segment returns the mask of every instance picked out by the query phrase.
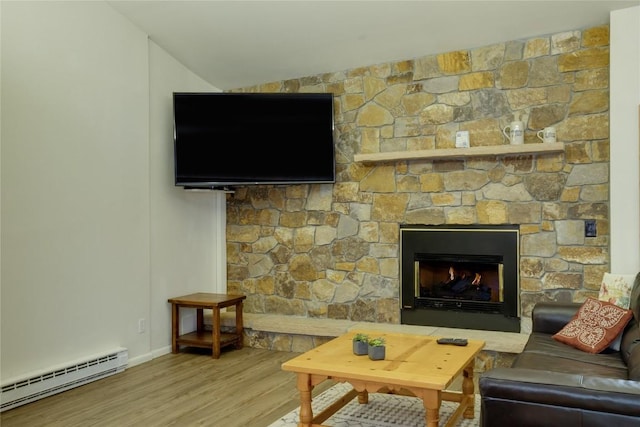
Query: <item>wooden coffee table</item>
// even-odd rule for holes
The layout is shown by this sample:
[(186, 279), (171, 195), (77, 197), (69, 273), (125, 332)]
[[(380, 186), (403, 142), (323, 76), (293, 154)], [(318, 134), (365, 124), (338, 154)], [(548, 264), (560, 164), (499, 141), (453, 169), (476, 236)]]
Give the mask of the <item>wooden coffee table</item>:
[[(350, 332), (315, 348), (282, 364), (282, 370), (297, 373), (297, 385), (300, 395), (300, 427), (321, 426), (323, 422), (357, 396), (360, 404), (368, 403), (368, 393), (393, 393), (415, 396), (422, 399), (425, 410), (425, 422), (428, 427), (438, 427), (441, 400), (458, 402), (459, 406), (445, 425), (452, 426), (461, 417), (474, 418), (474, 386), (473, 375), (475, 356), (484, 348), (484, 341), (469, 340), (467, 346), (440, 345), (435, 341), (438, 337), (364, 330)], [(313, 388), (325, 380), (350, 383), (354, 388), (323, 411), (314, 417), (311, 406)], [(384, 361), (372, 361), (366, 356), (355, 356), (352, 351), (352, 337), (359, 332), (365, 333), (372, 337), (383, 336), (386, 340), (386, 356)], [(459, 375), (463, 375), (462, 392), (446, 390)]]

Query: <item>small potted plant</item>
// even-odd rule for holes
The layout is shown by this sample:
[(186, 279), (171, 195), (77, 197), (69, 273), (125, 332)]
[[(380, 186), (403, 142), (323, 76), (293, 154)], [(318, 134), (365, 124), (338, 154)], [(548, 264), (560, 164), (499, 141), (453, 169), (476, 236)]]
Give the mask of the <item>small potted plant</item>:
[(368, 353), (368, 344), (369, 338), (367, 334), (361, 333), (357, 333), (353, 338), (353, 353), (357, 355), (364, 355)]
[(371, 360), (384, 360), (385, 358), (386, 347), (385, 346), (386, 340), (382, 337), (376, 337), (368, 341), (368, 355)]

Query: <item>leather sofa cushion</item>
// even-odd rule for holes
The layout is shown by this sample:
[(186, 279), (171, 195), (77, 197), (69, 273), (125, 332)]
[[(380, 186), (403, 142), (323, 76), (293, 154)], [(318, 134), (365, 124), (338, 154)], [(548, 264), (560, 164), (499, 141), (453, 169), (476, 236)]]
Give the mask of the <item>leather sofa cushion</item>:
[(638, 273), (635, 280), (630, 299), (630, 306), (629, 308), (633, 311), (635, 320), (640, 324), (640, 273)]
[(640, 381), (640, 327), (634, 318), (630, 323), (625, 330), (622, 338), (621, 349), (621, 354), (622, 360), (628, 365), (628, 375), (631, 380)]
[(575, 374), (588, 376), (605, 377), (620, 379), (628, 379), (629, 373), (627, 366), (622, 359), (620, 352), (605, 352), (597, 354), (588, 353), (556, 341), (549, 334), (532, 332), (530, 336), (524, 351), (516, 357), (512, 365), (515, 368), (524, 368), (540, 370), (550, 370), (570, 374)]
[(635, 347), (639, 346), (640, 342), (640, 329), (636, 320), (632, 319), (623, 332), (620, 351), (621, 351), (622, 359), (628, 364), (630, 356), (633, 351)]
[(625, 329), (622, 336), (621, 345), (620, 349), (622, 358), (628, 365), (628, 378), (640, 382), (640, 273), (637, 273), (630, 299), (630, 307), (634, 316)]
[(578, 311), (581, 306), (581, 303), (538, 302), (534, 307), (532, 313), (532, 332), (546, 333), (552, 335), (558, 332), (569, 322)]

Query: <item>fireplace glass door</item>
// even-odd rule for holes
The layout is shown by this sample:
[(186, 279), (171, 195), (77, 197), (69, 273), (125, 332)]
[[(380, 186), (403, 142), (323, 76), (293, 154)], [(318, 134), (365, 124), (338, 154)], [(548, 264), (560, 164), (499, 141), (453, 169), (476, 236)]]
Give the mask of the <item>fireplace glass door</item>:
[(442, 307), (446, 304), (456, 305), (459, 301), (477, 302), (479, 307), (488, 302), (503, 302), (503, 263), (500, 257), (465, 255), (442, 255), (416, 254), (414, 263), (416, 296), (424, 306)]

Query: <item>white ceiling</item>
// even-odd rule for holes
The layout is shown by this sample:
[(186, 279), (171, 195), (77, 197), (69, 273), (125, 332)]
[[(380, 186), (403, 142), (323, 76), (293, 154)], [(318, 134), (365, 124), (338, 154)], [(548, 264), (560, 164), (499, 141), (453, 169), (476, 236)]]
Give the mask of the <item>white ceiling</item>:
[(198, 75), (216, 87), (223, 90), (343, 70), (393, 61), (411, 59), (433, 54), (488, 45), (499, 42), (528, 38), (609, 23), (609, 11), (639, 5), (640, 0), (624, 1), (607, 0), (571, 1), (482, 1), (478, 0), (418, 1), (275, 1), (156, 0), (133, 1), (107, 1), (113, 7), (149, 35), (150, 39)]

